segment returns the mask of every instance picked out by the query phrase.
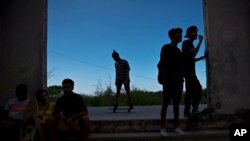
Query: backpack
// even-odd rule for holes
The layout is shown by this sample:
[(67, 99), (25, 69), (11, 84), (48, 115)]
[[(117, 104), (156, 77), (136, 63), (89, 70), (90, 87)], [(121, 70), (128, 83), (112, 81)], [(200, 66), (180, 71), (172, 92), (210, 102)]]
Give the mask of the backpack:
[(158, 74), (157, 79), (159, 84), (163, 85), (164, 81), (164, 80), (161, 68), (162, 68), (162, 65), (161, 60), (160, 60), (157, 65), (158, 70)]

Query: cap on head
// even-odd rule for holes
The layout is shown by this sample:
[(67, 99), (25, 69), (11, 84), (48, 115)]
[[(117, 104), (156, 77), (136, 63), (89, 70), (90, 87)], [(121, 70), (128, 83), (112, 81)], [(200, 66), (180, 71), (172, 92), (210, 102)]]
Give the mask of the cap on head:
[(114, 50), (113, 49), (112, 57), (115, 58), (119, 57), (119, 53)]
[(198, 31), (198, 28), (195, 26), (193, 25), (187, 28), (185, 38), (187, 38), (191, 32), (192, 33), (194, 31)]

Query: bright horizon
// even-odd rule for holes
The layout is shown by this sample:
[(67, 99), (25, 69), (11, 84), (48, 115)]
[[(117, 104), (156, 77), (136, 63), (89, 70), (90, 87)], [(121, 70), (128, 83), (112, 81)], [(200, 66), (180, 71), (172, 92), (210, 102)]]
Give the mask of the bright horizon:
[[(192, 0), (192, 2), (184, 0), (74, 0), (70, 1), (62, 0), (54, 0), (48, 2), (48, 66), (48, 72), (52, 72), (48, 79), (48, 86), (55, 85), (61, 85), (62, 80), (66, 78), (71, 78), (75, 83), (75, 92), (83, 94), (93, 94), (98, 86), (105, 90), (107, 86), (111, 85), (111, 89), (115, 91), (115, 74), (114, 61), (111, 56), (113, 49), (119, 52), (121, 58), (125, 59), (129, 62), (131, 70), (130, 72), (131, 88), (135, 87), (143, 90), (152, 91), (158, 91), (162, 90), (162, 86), (156, 81), (158, 71), (156, 66), (159, 60), (161, 47), (165, 44), (170, 42), (167, 33), (170, 28), (179, 27), (183, 28), (183, 41), (185, 40), (184, 35), (188, 26), (195, 25), (199, 28), (198, 34), (204, 35), (204, 39), (200, 50), (197, 56), (198, 57), (204, 54), (205, 39), (202, 4), (202, 0)], [(206, 70), (204, 61), (196, 62), (196, 73), (204, 89), (206, 86)], [(177, 45), (181, 50), (181, 43)], [(194, 45), (198, 44), (196, 39)]]

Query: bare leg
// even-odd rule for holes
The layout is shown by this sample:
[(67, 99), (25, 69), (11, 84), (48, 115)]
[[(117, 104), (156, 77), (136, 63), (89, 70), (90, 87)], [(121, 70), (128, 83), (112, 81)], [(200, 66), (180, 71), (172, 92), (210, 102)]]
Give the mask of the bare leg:
[(117, 91), (115, 99), (115, 103), (119, 104), (118, 103), (119, 98), (120, 94), (120, 91)]
[(175, 127), (179, 127), (179, 105), (173, 105), (174, 121)]
[(39, 141), (45, 141), (44, 137), (46, 136), (44, 132), (45, 128), (44, 130), (44, 125), (43, 120), (41, 120), (39, 119), (36, 126), (37, 133), (38, 135)]
[(167, 109), (167, 105), (166, 104), (162, 104), (161, 113), (161, 128), (165, 128), (166, 118)]
[(115, 113), (118, 106), (118, 102), (120, 94), (120, 90), (121, 90), (122, 83), (116, 82), (116, 90), (115, 103), (113, 109), (114, 114)]
[(83, 122), (83, 135), (82, 133), (83, 137), (83, 141), (88, 141), (89, 139), (89, 134), (90, 130), (89, 119), (87, 115), (81, 117), (81, 121)]
[(163, 99), (161, 111), (161, 127), (164, 128), (166, 123), (166, 118), (168, 105), (169, 105), (172, 99), (171, 92), (170, 90), (169, 92), (169, 87), (165, 85), (163, 87)]
[(47, 118), (45, 122), (46, 122), (48, 129), (50, 141), (56, 141), (56, 130), (58, 123), (57, 119), (53, 118), (55, 117), (49, 117), (51, 118)]
[(124, 83), (126, 93), (128, 98), (129, 106), (130, 109), (133, 109), (133, 106), (131, 98), (130, 90), (130, 86), (129, 81), (128, 83)]

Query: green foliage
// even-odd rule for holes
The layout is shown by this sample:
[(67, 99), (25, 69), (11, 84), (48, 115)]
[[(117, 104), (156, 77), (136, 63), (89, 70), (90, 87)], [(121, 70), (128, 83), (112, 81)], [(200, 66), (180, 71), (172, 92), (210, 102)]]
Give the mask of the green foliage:
[[(162, 91), (152, 92), (146, 90), (142, 90), (135, 87), (131, 89), (131, 97), (133, 104), (133, 105), (137, 106), (156, 105), (161, 105), (162, 103)], [(96, 90), (95, 95), (87, 95), (83, 94), (83, 96), (85, 100), (87, 106), (96, 106), (94, 107), (103, 106), (113, 106), (115, 97), (115, 91), (114, 93), (110, 86), (107, 86), (105, 90), (101, 89)], [(52, 103), (60, 92), (61, 94), (62, 88), (61, 86), (49, 86), (48, 89), (50, 96), (51, 94), (52, 99)], [(121, 95), (120, 93), (119, 102), (119, 106), (127, 106), (128, 104), (128, 99), (126, 94), (124, 90), (123, 89)], [(200, 103), (202, 104), (206, 104), (208, 102), (207, 99), (207, 91), (205, 88), (203, 91), (202, 98)], [(184, 104), (184, 101), (185, 91), (182, 96), (181, 103), (179, 104)]]
[(54, 86), (49, 86), (48, 89), (49, 96), (51, 101), (54, 102), (59, 94), (62, 92), (62, 86), (52, 85)]
[[(135, 88), (131, 90), (131, 97), (133, 104), (134, 105), (138, 106), (155, 105), (161, 105), (162, 103), (162, 91), (154, 92), (147, 91), (145, 90), (141, 90), (137, 88)], [(89, 106), (113, 106), (115, 96), (113, 92), (108, 92), (110, 93), (105, 93), (94, 96), (88, 95), (90, 96), (84, 95), (84, 96), (86, 103)], [(128, 100), (127, 96), (124, 92), (120, 94), (119, 101), (119, 106), (127, 106), (128, 104)], [(200, 103), (202, 104), (206, 104), (208, 102), (207, 100), (207, 96), (206, 89), (203, 90), (202, 98)], [(179, 104), (183, 105), (184, 103), (184, 99), (185, 95), (184, 92), (182, 96), (181, 103)]]

